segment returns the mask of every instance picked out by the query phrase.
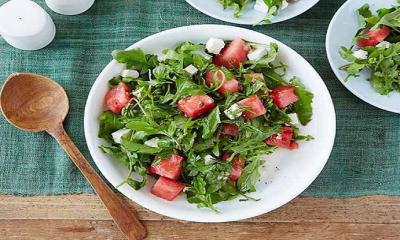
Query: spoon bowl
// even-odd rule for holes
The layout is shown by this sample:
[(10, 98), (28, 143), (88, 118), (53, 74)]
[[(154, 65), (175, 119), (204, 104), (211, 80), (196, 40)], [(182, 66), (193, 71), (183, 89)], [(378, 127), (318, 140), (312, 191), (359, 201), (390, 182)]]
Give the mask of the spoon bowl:
[(16, 127), (25, 131), (36, 132), (43, 131), (57, 127), (62, 123), (67, 115), (69, 108), (68, 98), (63, 88), (57, 83), (46, 77), (40, 75), (28, 73), (17, 73), (9, 76), (9, 77), (4, 84), (0, 94), (0, 103), (1, 109), (4, 115), (9, 122)]

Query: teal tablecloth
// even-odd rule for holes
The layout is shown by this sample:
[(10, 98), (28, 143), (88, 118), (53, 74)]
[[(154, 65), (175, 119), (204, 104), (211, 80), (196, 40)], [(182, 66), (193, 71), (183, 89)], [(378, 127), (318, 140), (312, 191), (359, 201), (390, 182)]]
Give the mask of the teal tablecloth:
[[(91, 159), (85, 141), (83, 127), (83, 116), (85, 101), (91, 86), (102, 69), (111, 59), (111, 50), (122, 49), (145, 37), (164, 30), (180, 26), (205, 23), (228, 24), (209, 17), (197, 11), (183, 0), (97, 0), (94, 6), (87, 12), (78, 16), (64, 16), (53, 13), (45, 6), (44, 1), (38, 1), (52, 16), (57, 28), (57, 35), (52, 44), (41, 50), (32, 52), (16, 50), (0, 39), (0, 84), (4, 81), (9, 74), (15, 72), (36, 72), (50, 77), (58, 81), (66, 90), (70, 99), (70, 112), (65, 124), (71, 136), (87, 158)], [(321, 175), (303, 194), (308, 195), (329, 197), (379, 194), (400, 195), (400, 115), (383, 111), (366, 104), (347, 91), (335, 77), (329, 66), (324, 47), (325, 34), (330, 20), (344, 0), (321, 0), (315, 7), (300, 16), (285, 22), (268, 26), (247, 27), (273, 37), (292, 47), (309, 61), (317, 69), (331, 92), (337, 113), (337, 134), (336, 141), (331, 157)], [(4, 118), (0, 116), (0, 194), (17, 194), (30, 195), (93, 192), (89, 185), (53, 139), (45, 133), (33, 134), (20, 131), (9, 125)], [(1, 5), (6, 0), (0, 0)]]

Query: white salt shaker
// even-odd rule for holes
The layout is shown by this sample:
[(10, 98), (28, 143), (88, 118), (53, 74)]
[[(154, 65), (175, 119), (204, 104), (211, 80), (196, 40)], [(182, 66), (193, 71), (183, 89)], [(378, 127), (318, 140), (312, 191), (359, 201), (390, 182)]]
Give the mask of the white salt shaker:
[(95, 0), (47, 0), (45, 1), (49, 8), (56, 12), (60, 14), (67, 15), (76, 15), (84, 12), (90, 8), (93, 4)]
[(0, 34), (4, 39), (8, 43), (16, 48), (24, 50), (38, 50), (48, 45), (54, 38), (56, 31), (54, 23), (49, 15), (36, 3), (30, 0), (11, 0), (0, 6)]

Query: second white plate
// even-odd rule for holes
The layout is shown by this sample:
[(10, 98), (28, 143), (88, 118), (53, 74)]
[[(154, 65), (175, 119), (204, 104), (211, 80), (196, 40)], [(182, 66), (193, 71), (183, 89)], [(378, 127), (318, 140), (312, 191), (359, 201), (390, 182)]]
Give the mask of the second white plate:
[[(216, 0), (185, 0), (192, 6), (205, 14), (217, 19), (224, 21), (238, 24), (253, 25), (260, 23), (265, 17), (265, 13), (258, 11), (254, 10), (254, 3), (249, 4), (249, 5), (244, 11), (240, 18), (235, 18), (233, 9), (223, 9), (223, 6)], [(278, 16), (271, 18), (271, 22), (275, 23), (287, 20), (297, 16), (303, 13), (315, 5), (320, 0), (299, 0), (296, 2), (291, 4), (285, 9), (280, 12)]]
[(370, 4), (371, 10), (374, 11), (380, 8), (386, 7), (390, 7), (397, 4), (397, 0), (387, 0), (383, 1), (371, 0), (348, 0), (337, 12), (333, 18), (329, 26), (326, 38), (326, 49), (328, 58), (331, 66), (335, 74), (348, 90), (361, 99), (374, 106), (391, 112), (400, 113), (400, 93), (396, 92), (393, 92), (387, 96), (382, 95), (376, 92), (370, 84), (368, 80), (370, 75), (371, 74), (367, 71), (362, 72), (360, 76), (356, 78), (350, 78), (346, 83), (344, 80), (348, 74), (344, 71), (339, 70), (339, 68), (347, 63), (340, 55), (339, 52), (341, 46), (350, 47), (352, 44), (353, 39), (359, 27), (356, 11), (366, 3)]

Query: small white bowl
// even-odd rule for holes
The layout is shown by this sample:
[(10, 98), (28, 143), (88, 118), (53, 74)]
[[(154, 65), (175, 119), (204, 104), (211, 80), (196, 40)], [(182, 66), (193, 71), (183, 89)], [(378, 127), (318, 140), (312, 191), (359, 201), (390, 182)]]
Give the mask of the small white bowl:
[[(258, 11), (254, 9), (254, 3), (250, 3), (248, 7), (244, 10), (240, 18), (235, 18), (233, 9), (224, 9), (222, 5), (216, 0), (185, 0), (193, 7), (207, 15), (220, 20), (224, 21), (238, 24), (253, 25), (258, 24), (265, 18), (266, 14), (262, 12)], [(319, 0), (297, 0), (299, 1), (290, 4), (287, 8), (280, 11), (279, 15), (275, 16), (270, 19), (273, 23), (281, 22), (292, 18), (297, 16), (305, 12), (319, 2)]]
[(356, 78), (352, 77), (346, 83), (344, 80), (347, 75), (346, 71), (339, 70), (340, 67), (348, 63), (348, 62), (341, 58), (339, 51), (341, 46), (350, 47), (352, 44), (353, 39), (359, 27), (356, 10), (368, 3), (370, 6), (372, 11), (385, 7), (390, 7), (397, 4), (397, 0), (387, 0), (383, 1), (371, 0), (349, 0), (341, 6), (332, 19), (327, 32), (326, 41), (326, 48), (328, 59), (333, 70), (338, 79), (342, 82), (347, 89), (355, 95), (366, 102), (374, 106), (390, 112), (400, 113), (400, 93), (396, 92), (393, 92), (387, 96), (382, 95), (376, 92), (369, 82), (370, 72), (366, 71), (361, 72), (360, 76)]
[[(321, 171), (329, 157), (334, 142), (336, 121), (333, 103), (326, 86), (318, 74), (306, 60), (293, 50), (276, 40), (257, 32), (236, 27), (217, 25), (197, 25), (177, 28), (161, 32), (146, 38), (132, 45), (129, 49), (136, 48), (142, 48), (144, 52), (157, 54), (166, 48), (175, 48), (180, 42), (187, 41), (205, 43), (211, 36), (226, 39), (233, 39), (239, 37), (252, 42), (263, 43), (276, 42), (280, 48), (279, 59), (289, 65), (288, 77), (296, 75), (301, 79), (304, 84), (315, 96), (313, 104), (314, 112), (313, 120), (305, 127), (301, 127), (301, 133), (315, 136), (314, 141), (300, 143), (300, 149), (295, 151), (281, 150), (267, 157), (267, 165), (261, 169), (261, 180), (256, 186), (257, 192), (248, 195), (262, 200), (240, 202), (239, 199), (220, 203), (215, 206), (222, 212), (217, 214), (208, 209), (199, 209), (195, 205), (187, 203), (185, 195), (181, 194), (177, 199), (171, 202), (158, 198), (150, 193), (150, 187), (154, 181), (152, 179), (142, 190), (136, 191), (127, 185), (117, 188), (121, 193), (142, 206), (160, 214), (183, 220), (202, 222), (221, 222), (239, 220), (256, 216), (273, 210), (285, 204), (297, 196), (308, 187)], [(97, 146), (106, 143), (97, 137), (99, 127), (98, 116), (104, 109), (103, 104), (105, 95), (108, 90), (107, 82), (114, 76), (119, 74), (123, 67), (115, 61), (111, 61), (99, 75), (90, 92), (87, 100), (84, 117), (85, 136), (91, 154), (98, 168), (110, 183), (115, 186), (123, 181), (128, 169), (119, 164), (118, 161), (101, 152)]]

